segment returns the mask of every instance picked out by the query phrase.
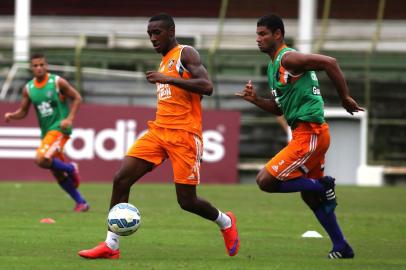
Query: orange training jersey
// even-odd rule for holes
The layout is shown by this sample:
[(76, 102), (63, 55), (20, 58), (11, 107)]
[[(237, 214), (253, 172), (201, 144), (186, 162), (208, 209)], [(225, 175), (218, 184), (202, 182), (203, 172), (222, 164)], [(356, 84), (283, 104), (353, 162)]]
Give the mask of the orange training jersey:
[[(190, 92), (176, 86), (168, 84), (157, 83), (157, 107), (156, 118), (153, 124), (160, 127), (174, 129), (179, 129), (188, 131), (202, 137), (201, 97), (200, 94)], [(191, 75), (181, 63), (181, 55), (182, 49), (187, 46), (179, 45), (172, 49), (163, 57), (159, 68), (159, 72), (169, 76), (186, 79), (190, 79)]]

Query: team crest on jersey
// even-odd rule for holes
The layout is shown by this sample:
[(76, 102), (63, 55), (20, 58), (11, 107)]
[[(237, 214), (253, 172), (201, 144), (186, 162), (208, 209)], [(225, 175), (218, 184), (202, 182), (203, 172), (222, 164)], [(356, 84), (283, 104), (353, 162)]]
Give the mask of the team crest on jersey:
[(46, 94), (47, 97), (50, 98), (51, 98), (53, 94), (52, 91), (47, 91)]
[(168, 64), (167, 67), (168, 71), (171, 71), (175, 62), (175, 60), (173, 59), (171, 59)]

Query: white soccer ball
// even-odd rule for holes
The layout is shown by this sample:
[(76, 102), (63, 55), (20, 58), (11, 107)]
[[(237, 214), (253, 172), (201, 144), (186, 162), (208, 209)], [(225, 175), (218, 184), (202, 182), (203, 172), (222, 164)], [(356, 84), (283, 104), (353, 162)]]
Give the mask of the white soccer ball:
[(108, 226), (111, 231), (119, 235), (123, 236), (127, 236), (132, 234), (137, 231), (140, 225), (141, 219), (141, 215), (138, 209), (133, 205), (129, 203), (119, 203), (112, 208), (109, 212), (107, 220)]

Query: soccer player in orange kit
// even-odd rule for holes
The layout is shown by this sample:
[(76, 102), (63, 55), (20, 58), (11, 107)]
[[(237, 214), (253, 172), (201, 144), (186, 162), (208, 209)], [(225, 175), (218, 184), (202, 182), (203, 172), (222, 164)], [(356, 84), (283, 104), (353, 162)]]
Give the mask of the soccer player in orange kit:
[[(124, 159), (121, 167), (114, 179), (110, 208), (119, 203), (128, 202), (131, 186), (145, 174), (169, 158), (172, 163), (177, 200), (182, 209), (217, 223), (223, 235), (228, 255), (233, 256), (238, 253), (240, 242), (236, 226), (236, 218), (232, 212), (224, 213), (214, 207), (207, 201), (197, 196), (196, 187), (200, 181), (200, 163), (203, 151), (202, 138), (202, 123), (201, 100), (203, 95), (211, 96), (213, 87), (206, 70), (201, 62), (199, 54), (193, 47), (178, 44), (175, 34), (175, 26), (172, 16), (165, 14), (160, 14), (150, 18), (147, 31), (153, 46), (157, 53), (163, 54), (162, 60), (158, 71), (147, 71), (146, 79), (157, 86), (157, 106), (156, 119), (148, 123), (149, 128), (147, 133), (138, 139), (130, 149)], [(108, 230), (106, 240), (92, 249), (79, 251), (79, 256), (91, 259), (102, 258), (119, 259), (119, 235)]]

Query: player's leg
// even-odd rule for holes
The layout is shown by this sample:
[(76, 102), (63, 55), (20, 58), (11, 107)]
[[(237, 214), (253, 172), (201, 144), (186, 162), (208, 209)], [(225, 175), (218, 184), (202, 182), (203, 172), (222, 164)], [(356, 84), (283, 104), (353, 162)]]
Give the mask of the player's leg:
[[(131, 186), (144, 175), (162, 162), (165, 157), (165, 153), (161, 147), (156, 142), (154, 135), (149, 132), (135, 142), (130, 149), (124, 159), (121, 167), (114, 177), (113, 186), (109, 210), (115, 205), (124, 202), (128, 202)], [(83, 250), (78, 253), (79, 256), (89, 259), (99, 259), (103, 258), (110, 259), (118, 259), (120, 255), (119, 246), (119, 242), (120, 236), (108, 230), (107, 233), (106, 240), (90, 250)]]
[[(131, 186), (146, 173), (152, 170), (154, 164), (138, 158), (127, 156), (124, 159), (121, 167), (114, 177), (112, 195), (110, 205), (110, 210), (115, 205), (119, 203), (128, 202), (130, 190)], [(120, 255), (119, 247), (120, 237), (119, 235), (112, 232), (108, 228), (106, 240), (90, 250), (83, 250), (78, 253), (79, 256), (89, 259), (99, 259), (103, 258), (110, 259), (118, 259)]]
[(314, 131), (317, 135), (316, 139), (315, 141), (316, 145), (315, 149), (308, 159), (300, 168), (303, 173), (307, 177), (311, 179), (316, 179), (323, 187), (324, 191), (320, 194), (322, 199), (322, 206), (324, 210), (327, 214), (334, 212), (337, 205), (335, 190), (335, 179), (330, 176), (324, 176), (325, 155), (329, 147), (330, 141), (330, 136), (327, 124), (323, 124), (319, 129), (315, 129)]
[(324, 172), (325, 156), (321, 154), (319, 160), (315, 160), (311, 167), (313, 169), (308, 172), (308, 177), (319, 180), (326, 188), (326, 193), (322, 195), (311, 192), (302, 192), (301, 195), (303, 200), (313, 212), (319, 222), (328, 234), (331, 240), (333, 245), (332, 249), (329, 253), (328, 258), (335, 259), (350, 258), (354, 258), (354, 253), (351, 247), (346, 240), (341, 230), (334, 212), (335, 206), (337, 205), (335, 197), (334, 184), (334, 179), (328, 176), (324, 176)]
[[(215, 208), (207, 201), (203, 199), (198, 197), (196, 193), (196, 186), (192, 185), (181, 184), (175, 183), (176, 189), (177, 201), (180, 207), (184, 210), (193, 213), (211, 221), (215, 221), (219, 215), (219, 211)], [(228, 219), (228, 225), (231, 225), (231, 221), (232, 220)]]
[(183, 210), (190, 212), (212, 221), (216, 223), (219, 227), (223, 235), (227, 251), (230, 256), (234, 256), (238, 253), (240, 242), (236, 225), (236, 219), (233, 213), (231, 212), (224, 213), (210, 204), (207, 200), (197, 196), (196, 191), (196, 185), (191, 185), (175, 183), (177, 199), (178, 203)]
[(257, 176), (257, 182), (260, 189), (267, 192), (285, 193), (307, 191), (313, 191), (321, 194), (326, 192), (326, 188), (321, 181), (303, 176), (319, 162), (320, 156), (324, 156), (328, 148), (330, 140), (327, 125), (315, 125), (314, 127), (309, 123), (305, 123), (293, 130), (293, 138), (288, 145), (267, 163)]
[(319, 194), (312, 192), (301, 192), (301, 196), (303, 200), (309, 207), (313, 212), (319, 222), (323, 227), (328, 234), (333, 244), (333, 248), (329, 253), (328, 258), (334, 259), (349, 258), (354, 258), (354, 253), (351, 247), (346, 240), (340, 228), (334, 212), (328, 214), (323, 208), (323, 201)]
[(197, 196), (196, 191), (196, 187), (200, 181), (200, 162), (203, 152), (201, 139), (196, 135), (183, 131), (170, 131), (174, 134), (167, 134), (167, 138), (174, 138), (168, 141), (165, 147), (172, 162), (177, 199), (178, 203), (183, 210), (193, 213), (207, 219), (215, 222), (219, 227), (222, 233), (225, 243), (227, 251), (230, 256), (234, 256), (238, 253), (240, 242), (236, 225), (236, 218), (232, 212), (224, 213), (213, 206), (206, 200)]
[(124, 158), (121, 167), (114, 177), (112, 194), (110, 204), (110, 209), (118, 203), (128, 202), (131, 186), (139, 179), (148, 172), (152, 171), (152, 169), (162, 163), (167, 156), (165, 151), (161, 145), (159, 140), (155, 134), (150, 130), (136, 141), (131, 147)]
[(88, 210), (89, 208), (85, 200), (75, 186), (71, 176), (68, 172), (72, 172), (71, 169), (62, 168), (53, 166), (55, 160), (58, 160), (59, 163), (64, 164), (64, 160), (63, 151), (64, 146), (69, 137), (65, 135), (58, 131), (49, 131), (43, 139), (40, 146), (37, 150), (35, 161), (41, 168), (50, 169), (52, 173), (58, 182), (58, 183), (65, 192), (69, 194), (72, 199), (76, 202), (76, 207), (73, 209), (78, 212), (83, 212)]
[(135, 157), (129, 156), (125, 156), (121, 167), (114, 177), (113, 186), (110, 204), (110, 209), (114, 206), (119, 203), (127, 203), (129, 199), (130, 190), (132, 185), (144, 175), (149, 172), (153, 169), (154, 164), (148, 161)]
[[(126, 203), (129, 201), (129, 197), (131, 186), (137, 181), (144, 175), (149, 172), (153, 169), (153, 163), (147, 161), (142, 159), (130, 156), (126, 156), (123, 161), (122, 166), (116, 174), (113, 181), (113, 186), (110, 204), (110, 209), (119, 203)], [(119, 242), (120, 236), (112, 232), (108, 229), (106, 238), (105, 242), (108, 248), (117, 251), (119, 250)]]
[(37, 154), (35, 160), (38, 166), (42, 168), (62, 171), (68, 174), (70, 178), (73, 182), (75, 187), (79, 186), (80, 181), (77, 164), (71, 162), (67, 162), (54, 154), (58, 152), (63, 153), (63, 148), (69, 137), (58, 131), (53, 130), (49, 131), (43, 139), (41, 145), (37, 150)]
[(258, 174), (256, 180), (258, 187), (263, 191), (270, 193), (287, 193), (305, 191), (312, 191), (322, 193), (324, 189), (323, 185), (319, 181), (312, 179), (304, 177), (298, 177), (291, 179), (282, 181), (278, 179), (270, 173), (265, 166)]
[(209, 202), (197, 196), (196, 191), (196, 187), (200, 181), (200, 162), (202, 157), (203, 151), (201, 139), (197, 136), (191, 133), (184, 131), (164, 131), (166, 132), (165, 136), (168, 138), (164, 146), (172, 163), (177, 199), (178, 203), (183, 210), (196, 214), (206, 219), (214, 221), (220, 216), (224, 216), (225, 227), (231, 226), (231, 219), (212, 206)]
[[(76, 204), (73, 210), (76, 212), (84, 212), (88, 211), (90, 207), (86, 200), (80, 192), (78, 188), (79, 185), (78, 178), (75, 179), (72, 175), (64, 171), (55, 169), (50, 169), (57, 180), (59, 185), (67, 192), (76, 203)], [(53, 160), (57, 159), (62, 161), (66, 160), (63, 153), (63, 148), (67, 140), (61, 142), (59, 151), (54, 153)]]
[(75, 201), (76, 205), (74, 209), (74, 211), (79, 212), (85, 212), (89, 210), (89, 206), (86, 201), (77, 188), (74, 186), (72, 181), (63, 171), (51, 169), (51, 172), (58, 182), (58, 183), (63, 190), (70, 195), (71, 198)]

